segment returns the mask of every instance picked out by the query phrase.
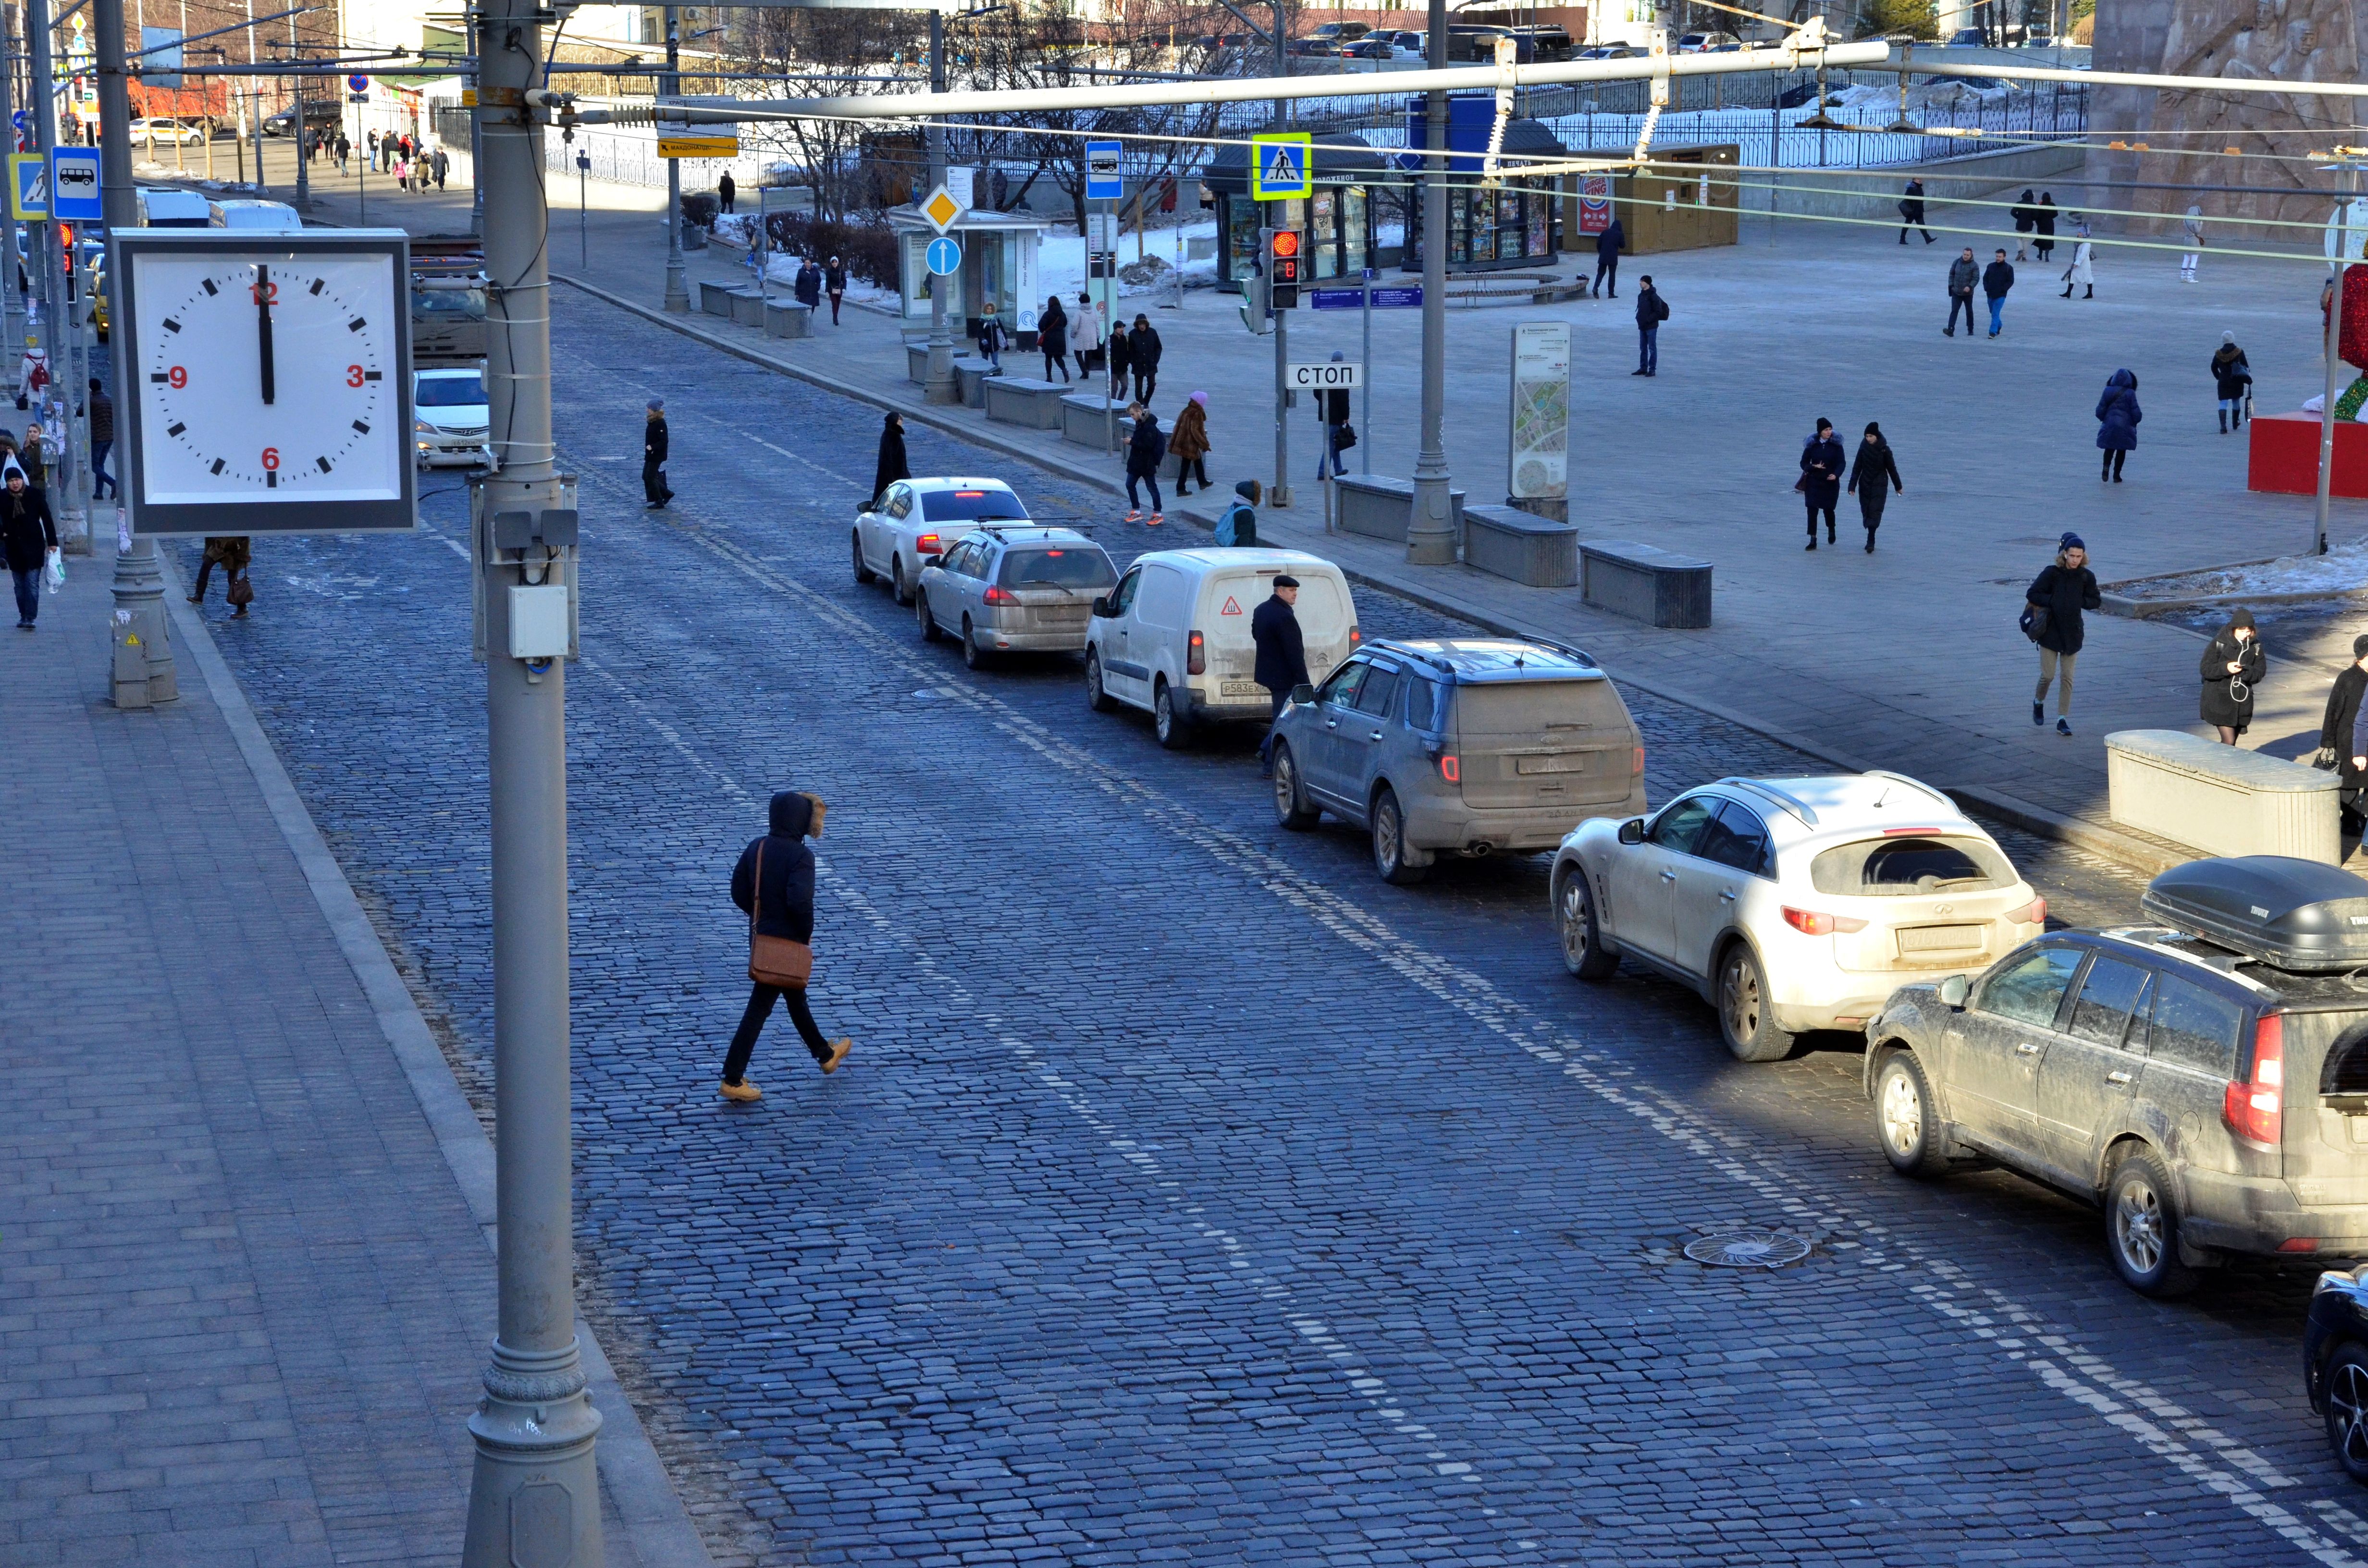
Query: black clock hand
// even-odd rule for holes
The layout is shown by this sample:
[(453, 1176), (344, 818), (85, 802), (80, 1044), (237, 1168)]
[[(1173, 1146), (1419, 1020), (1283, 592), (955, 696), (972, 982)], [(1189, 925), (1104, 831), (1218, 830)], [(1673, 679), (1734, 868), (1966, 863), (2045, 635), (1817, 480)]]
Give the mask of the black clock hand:
[(257, 264), (255, 290), (258, 312), (258, 339), (260, 361), (261, 401), (268, 406), (275, 403), (276, 386), (272, 321), (270, 310), (271, 287), (267, 265)]

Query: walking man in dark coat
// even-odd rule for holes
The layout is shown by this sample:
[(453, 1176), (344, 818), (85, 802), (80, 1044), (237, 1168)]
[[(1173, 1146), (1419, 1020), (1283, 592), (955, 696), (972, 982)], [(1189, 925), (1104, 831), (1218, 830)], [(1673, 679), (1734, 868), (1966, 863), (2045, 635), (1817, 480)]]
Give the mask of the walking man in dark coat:
[(1807, 551), (1817, 549), (1816, 529), (1820, 511), (1824, 515), (1827, 543), (1836, 543), (1836, 507), (1842, 484), (1847, 458), (1829, 419), (1819, 418), (1812, 439), (1804, 447), (1799, 460), (1801, 478), (1798, 487), (1805, 501), (1807, 524)]
[(1303, 635), (1293, 609), (1300, 585), (1295, 577), (1283, 574), (1273, 580), (1271, 596), (1254, 612), (1251, 630), (1257, 653), (1253, 678), (1269, 691), (1271, 725), (1260, 746), (1261, 777), (1271, 777), (1275, 734), (1271, 722), (1279, 719), (1294, 687), (1310, 682), (1304, 653)]
[(1624, 227), (1615, 213), (1607, 228), (1598, 236), (1596, 245), (1597, 263), (1592, 290), (1593, 296), (1616, 298), (1616, 275), (1619, 257), (1626, 244)]
[[(804, 839), (821, 835), (825, 806), (814, 795), (785, 790), (771, 796), (768, 833), (748, 844), (735, 866), (729, 888), (734, 904), (750, 917), (751, 934), (810, 944), (814, 922), (815, 858)], [(753, 980), (750, 997), (723, 1066), (721, 1092), (725, 1099), (745, 1103), (759, 1100), (761, 1092), (744, 1078), (757, 1038), (776, 1002), (786, 998), (793, 1024), (823, 1073), (834, 1073), (851, 1049), (851, 1038), (825, 1040), (812, 1016), (804, 985), (780, 986)]]
[(2033, 725), (2044, 724), (2044, 703), (2050, 686), (2062, 676), (2057, 695), (2057, 733), (2067, 736), (2074, 733), (2068, 721), (2075, 664), (2085, 640), (2084, 612), (2101, 608), (2100, 596), (2081, 536), (2068, 531), (2061, 535), (2056, 561), (2040, 573), (2027, 591), (2026, 599), (2039, 620), (2035, 640), (2039, 648), (2040, 676), (2031, 707)]
[(1990, 314), (1989, 337), (1996, 338), (2002, 330), (2002, 311), (2008, 294), (2014, 283), (2015, 274), (2003, 248), (1995, 251), (1995, 258), (1983, 272), (1982, 284)]
[(736, 186), (728, 169), (721, 175), (718, 180), (716, 190), (720, 212), (734, 213)]
[(663, 399), (654, 397), (647, 402), (643, 471), (647, 509), (661, 509), (674, 497), (664, 471), (669, 454), (669, 431), (663, 411)]
[(1642, 275), (1634, 310), (1634, 315), (1640, 341), (1640, 364), (1632, 375), (1652, 377), (1657, 374), (1657, 332), (1659, 324), (1669, 317), (1669, 309), (1655, 287), (1652, 275)]
[(883, 415), (883, 426), (877, 450), (872, 501), (875, 506), (891, 484), (910, 478), (910, 474), (900, 415), (893, 410)]
[(1903, 219), (1903, 225), (1899, 233), (1899, 244), (1906, 245), (1910, 226), (1919, 230), (1928, 244), (1934, 243), (1935, 237), (1926, 226), (1926, 213), (1923, 186), (1920, 179), (1911, 178), (1907, 183), (1898, 208)]
[(2359, 723), (2362, 696), (2368, 693), (2368, 635), (2362, 635), (2353, 643), (2354, 661), (2335, 678), (2326, 708), (2320, 741), (2321, 761), (2334, 760), (2342, 788), (2343, 830), (2348, 834), (2358, 834), (2361, 824), (2360, 804), (2363, 787), (2368, 787), (2368, 733)]
[(1951, 265), (1948, 276), (1947, 290), (1950, 301), (1950, 314), (1943, 335), (1953, 337), (1959, 310), (1963, 310), (1969, 339), (1974, 329), (1973, 293), (1982, 273), (1972, 248), (1968, 245)]
[(12, 576), (20, 630), (33, 631), (40, 608), (40, 580), (48, 551), (58, 547), (58, 538), (44, 492), (28, 487), (22, 469), (12, 460), (6, 464), (6, 494), (0, 494), (0, 549)]
[(1138, 313), (1128, 344), (1128, 362), (1133, 378), (1135, 401), (1147, 406), (1156, 390), (1157, 373), (1163, 348), (1162, 341), (1145, 315)]

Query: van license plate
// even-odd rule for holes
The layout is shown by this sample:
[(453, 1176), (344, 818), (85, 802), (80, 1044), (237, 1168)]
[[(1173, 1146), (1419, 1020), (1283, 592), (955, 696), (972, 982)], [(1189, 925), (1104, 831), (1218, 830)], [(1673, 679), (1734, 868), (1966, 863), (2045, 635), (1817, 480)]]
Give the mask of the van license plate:
[(1514, 758), (1517, 776), (1530, 776), (1585, 772), (1591, 754), (1586, 753), (1565, 753), (1551, 755), (1518, 756)]
[(1226, 680), (1220, 683), (1221, 696), (1227, 697), (1260, 698), (1269, 696), (1267, 688), (1257, 681)]

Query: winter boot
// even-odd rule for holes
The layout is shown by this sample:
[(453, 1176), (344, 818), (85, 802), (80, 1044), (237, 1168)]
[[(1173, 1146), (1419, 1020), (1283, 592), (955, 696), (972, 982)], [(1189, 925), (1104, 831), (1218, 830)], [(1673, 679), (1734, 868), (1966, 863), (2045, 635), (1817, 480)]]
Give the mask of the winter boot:
[(2087, 288), (2082, 296), (2083, 300), (2093, 300), (2093, 285)]
[(2219, 416), (2220, 433), (2226, 434), (2229, 429), (2228, 414), (2226, 409), (2218, 411)]
[(1835, 525), (1829, 521), (1827, 526), (1826, 541), (1829, 546), (1837, 543)]
[(2072, 298), (2073, 291), (2071, 287), (2067, 286), (2066, 290), (2063, 293), (2061, 297), (2067, 300)]

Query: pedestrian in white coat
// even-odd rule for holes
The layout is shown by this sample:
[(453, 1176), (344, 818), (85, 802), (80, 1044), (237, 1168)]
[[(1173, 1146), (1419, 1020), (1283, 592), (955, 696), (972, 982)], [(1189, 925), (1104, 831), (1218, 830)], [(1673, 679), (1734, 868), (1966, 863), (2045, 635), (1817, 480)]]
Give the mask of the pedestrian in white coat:
[(2205, 244), (2203, 211), (2199, 204), (2191, 203), (2184, 215), (2183, 227), (2190, 249), (2180, 256), (2180, 276), (2183, 282), (2192, 283), (2197, 281), (2201, 250)]
[(2092, 247), (2089, 229), (2084, 220), (2076, 224), (2072, 261), (2064, 276), (2067, 285), (2062, 298), (2070, 299), (2076, 288), (2083, 290), (2083, 299), (2093, 299)]

